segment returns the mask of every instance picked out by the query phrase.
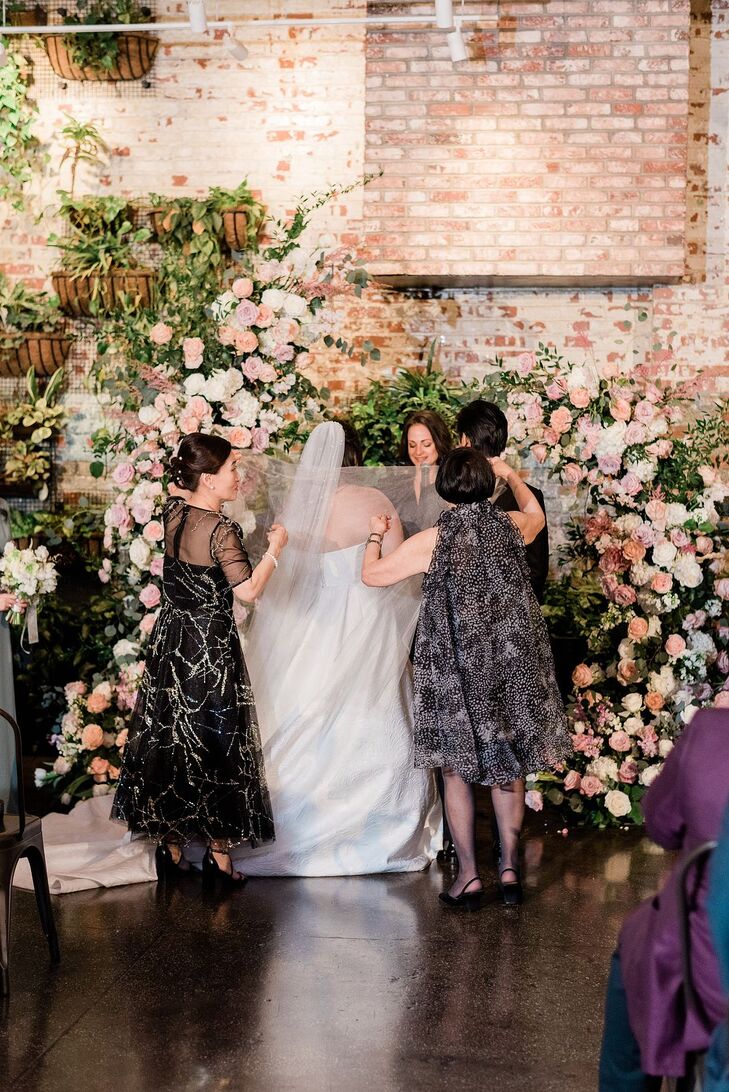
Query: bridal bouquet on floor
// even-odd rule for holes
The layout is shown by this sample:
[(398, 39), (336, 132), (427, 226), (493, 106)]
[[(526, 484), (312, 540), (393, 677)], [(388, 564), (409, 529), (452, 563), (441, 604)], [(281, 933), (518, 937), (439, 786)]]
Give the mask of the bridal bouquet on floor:
[(21, 605), (14, 606), (7, 614), (9, 624), (26, 626), (30, 643), (38, 643), (37, 619), (37, 612), (44, 598), (55, 591), (57, 584), (57, 570), (53, 559), (45, 546), (22, 549), (8, 542), (0, 559), (0, 588), (14, 595)]

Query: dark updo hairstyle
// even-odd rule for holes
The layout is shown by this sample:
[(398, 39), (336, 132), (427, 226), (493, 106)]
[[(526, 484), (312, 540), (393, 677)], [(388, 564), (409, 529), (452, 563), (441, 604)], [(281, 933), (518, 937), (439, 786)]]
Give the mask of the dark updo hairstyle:
[(402, 463), (406, 465), (410, 463), (408, 447), (408, 436), (410, 428), (414, 425), (420, 424), (428, 429), (433, 439), (438, 455), (438, 463), (441, 463), (452, 449), (453, 443), (451, 432), (446, 422), (438, 413), (428, 410), (414, 412), (408, 417), (403, 428), (400, 447), (400, 458)]
[(439, 466), (435, 484), (436, 490), (441, 498), (452, 504), (465, 504), (484, 501), (492, 496), (495, 486), (495, 476), (490, 463), (486, 456), (472, 448), (463, 447), (454, 449)]
[(508, 424), (506, 416), (496, 404), (482, 399), (477, 399), (459, 410), (456, 423), (456, 429), (459, 436), (465, 436), (472, 447), (489, 457), (499, 456), (505, 448), (508, 440)]
[(336, 419), (336, 422), (342, 427), (344, 434), (344, 449), (342, 459), (342, 467), (361, 467), (364, 463), (363, 450), (360, 437), (356, 429), (351, 422), (345, 419)]
[(179, 488), (193, 492), (197, 489), (202, 474), (216, 474), (228, 459), (232, 451), (232, 447), (228, 440), (220, 436), (197, 432), (186, 435), (181, 441), (177, 454), (172, 456), (169, 462), (169, 470), (172, 481)]

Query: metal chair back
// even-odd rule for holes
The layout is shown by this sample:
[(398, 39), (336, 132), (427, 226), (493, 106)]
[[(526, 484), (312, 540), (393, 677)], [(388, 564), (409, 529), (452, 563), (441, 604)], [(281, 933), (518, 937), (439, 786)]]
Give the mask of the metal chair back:
[(25, 830), (25, 809), (22, 772), (22, 743), (20, 729), (15, 719), (6, 711), (0, 708), (0, 730), (5, 729), (4, 720), (10, 727), (14, 742), (15, 769), (17, 784), (17, 794), (18, 838), (22, 838)]

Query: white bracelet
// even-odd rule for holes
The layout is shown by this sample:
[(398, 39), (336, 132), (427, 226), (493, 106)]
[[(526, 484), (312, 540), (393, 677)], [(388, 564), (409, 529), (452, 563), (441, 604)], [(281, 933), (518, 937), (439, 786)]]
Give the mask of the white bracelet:
[(269, 552), (267, 552), (262, 556), (270, 558), (273, 562), (276, 569), (278, 568), (278, 560), (274, 555)]

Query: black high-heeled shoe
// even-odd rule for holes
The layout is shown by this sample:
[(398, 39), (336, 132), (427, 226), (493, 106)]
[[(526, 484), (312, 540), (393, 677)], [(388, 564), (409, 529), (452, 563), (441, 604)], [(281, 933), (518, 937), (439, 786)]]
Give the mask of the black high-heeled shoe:
[(481, 881), (478, 875), (470, 880), (463, 888), (460, 895), (454, 897), (446, 892), (439, 893), (439, 900), (446, 906), (452, 909), (464, 909), (468, 911), (475, 911), (481, 908), (483, 897), (483, 891), (466, 892), (473, 883)]
[(439, 850), (436, 856), (436, 860), (438, 864), (454, 865), (457, 864), (457, 854), (454, 843), (451, 841), (446, 841), (441, 850)]
[[(517, 868), (506, 867), (500, 870), (499, 875), (499, 887), (504, 905), (509, 906), (515, 906), (521, 904), (523, 900), (523, 891), (520, 879), (520, 874)], [(501, 878), (506, 872), (513, 872), (516, 878), (514, 881), (503, 882)]]
[(231, 872), (226, 871), (220, 867), (214, 857), (214, 853), (226, 855), (230, 858), (229, 852), (224, 850), (214, 850), (209, 846), (206, 851), (202, 865), (202, 872), (203, 886), (208, 889), (213, 888), (218, 881), (225, 886), (242, 888), (247, 882), (248, 877), (233, 869), (231, 859)]
[(178, 876), (189, 872), (189, 867), (182, 867), (183, 857), (180, 850), (180, 856), (176, 862), (168, 843), (161, 843), (157, 845), (155, 853), (155, 862), (158, 881), (161, 881), (167, 878)]

